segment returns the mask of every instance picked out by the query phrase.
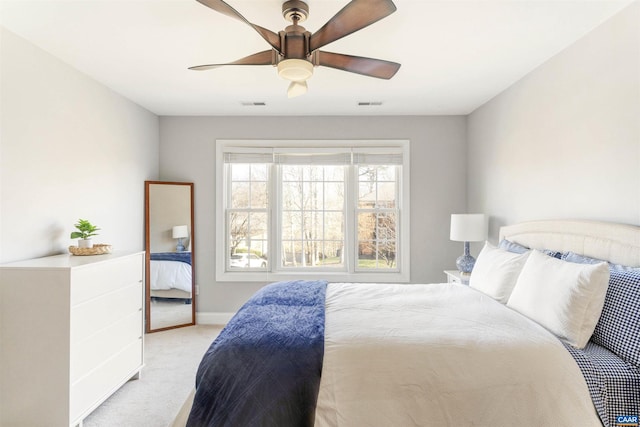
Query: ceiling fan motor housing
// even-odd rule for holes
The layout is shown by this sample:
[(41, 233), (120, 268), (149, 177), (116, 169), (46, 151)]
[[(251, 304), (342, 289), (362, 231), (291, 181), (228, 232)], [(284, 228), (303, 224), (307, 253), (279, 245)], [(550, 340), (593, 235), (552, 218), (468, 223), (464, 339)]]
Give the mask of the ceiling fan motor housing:
[(309, 46), (309, 41), (311, 34), (310, 32), (306, 31), (304, 27), (297, 25), (291, 25), (286, 27), (284, 31), (280, 32), (281, 44), (281, 53), (284, 59), (306, 59), (310, 55)]
[(296, 82), (304, 81), (312, 76), (314, 65), (310, 59), (311, 55), (309, 51), (309, 41), (311, 34), (303, 27), (294, 22), (294, 24), (286, 27), (284, 31), (280, 32), (282, 51), (277, 64), (279, 75), (285, 79)]
[(307, 18), (309, 13), (309, 9), (308, 5), (305, 1), (299, 0), (288, 0), (283, 3), (282, 8), (282, 13), (285, 19), (290, 22), (304, 22)]

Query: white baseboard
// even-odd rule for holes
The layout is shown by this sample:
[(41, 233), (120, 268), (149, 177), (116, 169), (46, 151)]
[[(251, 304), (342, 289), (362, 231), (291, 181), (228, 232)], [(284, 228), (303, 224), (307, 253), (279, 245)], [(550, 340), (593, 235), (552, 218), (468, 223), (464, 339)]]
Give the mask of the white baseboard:
[(219, 312), (196, 312), (196, 323), (204, 325), (224, 325), (228, 323), (231, 318), (236, 314), (232, 312), (231, 313)]

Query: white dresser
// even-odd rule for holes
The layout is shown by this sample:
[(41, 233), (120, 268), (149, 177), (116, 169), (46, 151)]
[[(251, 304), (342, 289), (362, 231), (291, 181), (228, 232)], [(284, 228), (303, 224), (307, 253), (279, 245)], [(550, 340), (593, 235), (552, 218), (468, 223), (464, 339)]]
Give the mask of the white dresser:
[(60, 255), (0, 265), (0, 385), (0, 426), (75, 426), (128, 380), (138, 376), (143, 364), (144, 252), (117, 252), (109, 255), (87, 256)]

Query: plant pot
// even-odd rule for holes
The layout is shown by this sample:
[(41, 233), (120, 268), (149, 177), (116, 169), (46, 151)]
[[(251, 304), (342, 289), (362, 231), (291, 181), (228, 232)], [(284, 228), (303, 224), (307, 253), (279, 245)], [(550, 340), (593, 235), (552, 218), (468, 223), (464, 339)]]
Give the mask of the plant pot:
[(93, 246), (93, 244), (92, 239), (78, 239), (78, 247), (81, 248), (92, 248)]

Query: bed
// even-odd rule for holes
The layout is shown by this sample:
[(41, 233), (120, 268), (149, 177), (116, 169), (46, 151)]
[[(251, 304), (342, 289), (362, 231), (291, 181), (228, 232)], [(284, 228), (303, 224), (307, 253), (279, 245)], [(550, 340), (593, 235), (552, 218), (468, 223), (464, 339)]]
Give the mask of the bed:
[(498, 248), (485, 244), (467, 286), (460, 284), (409, 285), (332, 283), (320, 280), (274, 283), (258, 291), (238, 312), (205, 353), (196, 377), (196, 388), (173, 425), (204, 426), (272, 425), (277, 426), (449, 426), (458, 425), (495, 426), (602, 426), (637, 425), (640, 402), (640, 268), (640, 227), (589, 221), (534, 221), (501, 228)]
[(183, 300), (187, 303), (191, 303), (192, 279), (191, 252), (159, 252), (150, 254), (150, 295), (152, 298), (171, 299), (179, 299)]

